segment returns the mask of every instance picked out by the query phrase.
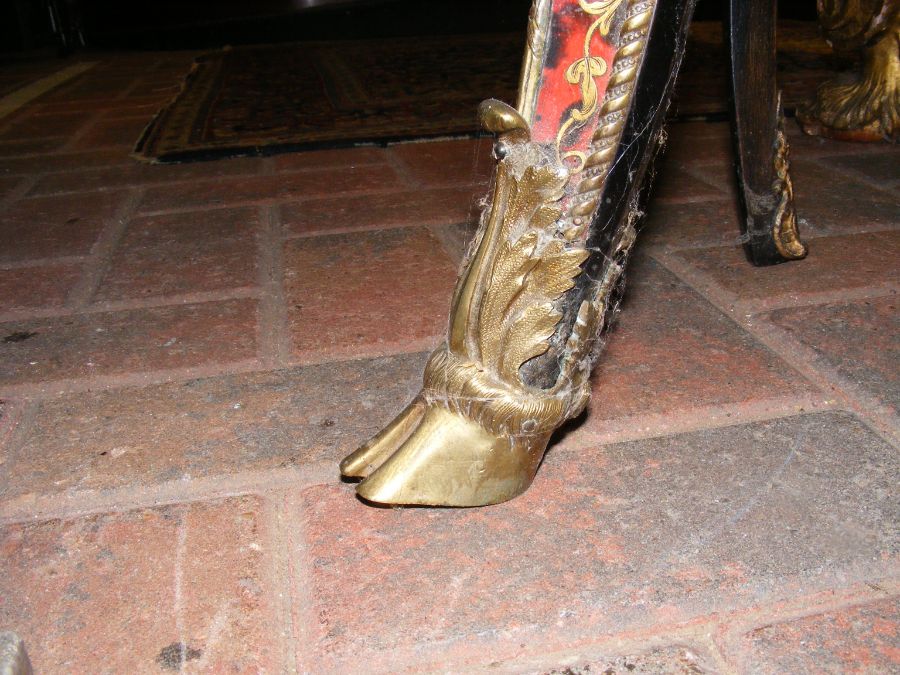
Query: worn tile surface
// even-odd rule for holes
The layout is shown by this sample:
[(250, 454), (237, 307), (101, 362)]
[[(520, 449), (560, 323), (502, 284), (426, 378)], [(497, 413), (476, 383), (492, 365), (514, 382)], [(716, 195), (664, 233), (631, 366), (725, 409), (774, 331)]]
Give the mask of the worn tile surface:
[(257, 248), (256, 237), (260, 228), (259, 210), (251, 208), (214, 210), (201, 218), (195, 213), (152, 216), (132, 220), (122, 238), (95, 296), (100, 301), (218, 290), (254, 286), (259, 281), (256, 257), (247, 253)]
[(377, 353), (380, 348), (432, 339), (435, 345), (446, 327), (451, 292), (456, 276), (456, 267), (430, 232), (421, 228), (401, 228), (346, 235), (297, 239), (286, 242), (284, 256), (285, 278), (294, 351), (299, 355), (348, 355)]
[(0, 311), (16, 310), (26, 308), (57, 307), (64, 303), (69, 292), (80, 278), (82, 271), (80, 266), (75, 264), (49, 264), (10, 269), (0, 269)]
[(596, 448), (572, 453), (550, 454), (530, 491), (510, 503), (482, 510), (372, 509), (352, 499), (346, 487), (315, 487), (304, 490), (296, 511), (308, 536), (314, 649), (308, 657), (338, 666), (363, 658), (386, 669), (406, 655), (498, 640), (525, 655), (579, 636), (634, 629), (755, 604), (788, 593), (808, 592), (870, 572), (897, 547), (897, 502), (891, 497), (898, 459), (895, 451), (847, 414), (820, 414)]
[(0, 222), (0, 262), (37, 258), (82, 255), (89, 254), (103, 227), (120, 209), (128, 195), (122, 191), (97, 194), (88, 200), (80, 196), (44, 197), (19, 201), (6, 209)]
[(256, 340), (255, 302), (250, 300), (234, 300), (221, 302), (174, 306), (15, 321), (0, 324), (0, 384), (35, 383), (47, 380), (98, 375), (119, 374), (241, 360), (254, 357)]
[(742, 642), (747, 652), (744, 662), (744, 672), (760, 674), (776, 672), (842, 675), (849, 673), (887, 673), (900, 671), (900, 615), (897, 598), (759, 627), (743, 636)]
[(816, 238), (809, 241), (810, 253), (806, 259), (792, 263), (763, 268), (753, 267), (747, 263), (742, 250), (737, 248), (712, 248), (680, 253), (681, 257), (710, 277), (724, 288), (742, 299), (764, 299), (782, 296), (789, 297), (801, 297), (806, 294), (871, 286), (876, 287), (896, 284), (900, 279), (900, 267), (896, 264), (900, 256), (900, 232), (880, 232), (846, 236)]
[(656, 262), (640, 256), (632, 264), (626, 296), (593, 376), (593, 396), (587, 421), (588, 428), (602, 429), (607, 422), (616, 418), (650, 414), (667, 414), (700, 406), (748, 402), (809, 392), (815, 389), (786, 363), (737, 327), (734, 323)]
[(0, 500), (75, 490), (100, 490), (132, 486), (151, 486), (167, 481), (216, 476), (304, 464), (322, 460), (337, 461), (366, 440), (403, 408), (419, 389), (425, 354), (415, 354), (259, 373), (225, 376), (147, 387), (66, 396), (43, 403), (36, 413), (36, 421), (0, 466)]
[(280, 658), (271, 628), (276, 590), (267, 575), (265, 558), (270, 546), (258, 499), (248, 497), (204, 504), (175, 506), (8, 527), (0, 531), (0, 584), (3, 599), (0, 609), (0, 622), (15, 629), (25, 642), (36, 673), (46, 673), (277, 672)]
[(830, 305), (776, 311), (767, 317), (802, 343), (815, 351), (825, 363), (837, 369), (842, 375), (896, 408), (900, 405), (900, 376), (897, 365), (900, 360), (900, 315), (897, 308), (897, 296)]
[(477, 220), (479, 209), (476, 202), (482, 197), (470, 187), (395, 192), (379, 195), (348, 197), (332, 197), (285, 205), (282, 210), (282, 219), (287, 232), (300, 235), (319, 234), (345, 230), (420, 225), (458, 223)]
[(486, 182), (491, 169), (491, 140), (483, 139), (479, 141), (467, 140), (458, 140), (438, 141), (427, 143), (410, 143), (394, 145), (389, 150), (401, 163), (412, 178), (419, 183), (428, 186), (452, 184), (480, 184)]

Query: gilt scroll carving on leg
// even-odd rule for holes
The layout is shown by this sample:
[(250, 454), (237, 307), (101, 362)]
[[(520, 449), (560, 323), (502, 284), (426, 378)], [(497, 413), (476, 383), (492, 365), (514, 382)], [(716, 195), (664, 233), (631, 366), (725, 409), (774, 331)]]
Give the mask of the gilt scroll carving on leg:
[(388, 426), (340, 464), (343, 476), (361, 480), (356, 492), (367, 501), (384, 504), (474, 506), (503, 502), (521, 493), (530, 486), (554, 430), (585, 407), (589, 398), (589, 374), (621, 285), (627, 257), (635, 238), (647, 168), (660, 142), (666, 105), (681, 56), (693, 0), (676, 0), (659, 5), (653, 0), (536, 0), (533, 5), (517, 108), (492, 99), (480, 105), (483, 128), (497, 135), (492, 193), (454, 293), (447, 339), (429, 358), (421, 392)]

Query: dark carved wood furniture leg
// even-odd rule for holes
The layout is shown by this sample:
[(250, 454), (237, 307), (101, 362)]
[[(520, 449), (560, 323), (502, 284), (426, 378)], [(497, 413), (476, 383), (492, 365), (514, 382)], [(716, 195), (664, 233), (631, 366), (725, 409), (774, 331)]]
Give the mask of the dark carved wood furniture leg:
[(730, 53), (730, 70), (733, 98), (732, 133), (735, 149), (739, 189), (743, 214), (741, 230), (747, 255), (754, 265), (769, 265), (802, 258), (806, 255), (806, 248), (799, 238), (788, 165), (788, 145), (784, 132), (779, 93), (776, 82), (775, 44), (776, 0), (730, 0), (726, 29)]

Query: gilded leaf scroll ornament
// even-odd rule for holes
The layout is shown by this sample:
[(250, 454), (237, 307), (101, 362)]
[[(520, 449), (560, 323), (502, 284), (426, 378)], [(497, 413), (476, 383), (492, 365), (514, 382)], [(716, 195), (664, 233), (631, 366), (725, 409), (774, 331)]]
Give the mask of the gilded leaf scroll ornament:
[(549, 167), (528, 167), (519, 180), (511, 176), (510, 198), (501, 218), (499, 244), (481, 302), (476, 331), (481, 361), (486, 368), (494, 370), (502, 380), (511, 384), (524, 385), (517, 372), (522, 364), (547, 350), (549, 341), (561, 316), (552, 303), (574, 285), (574, 278), (581, 272), (580, 266), (589, 254), (581, 247), (569, 248), (564, 240), (548, 236), (547, 232), (561, 216), (562, 212), (558, 204), (563, 194), (568, 175)]
[(578, 150), (561, 151), (561, 147), (567, 135), (573, 130), (582, 126), (596, 114), (599, 98), (599, 92), (596, 79), (605, 75), (609, 69), (608, 63), (600, 56), (592, 55), (591, 50), (592, 41), (597, 33), (604, 37), (608, 35), (612, 19), (623, 0), (599, 0), (592, 2), (585, 0), (579, 0), (578, 4), (585, 13), (597, 17), (591, 24), (584, 38), (582, 56), (568, 66), (565, 72), (567, 83), (580, 87), (581, 101), (580, 107), (571, 110), (568, 117), (562, 124), (557, 135), (556, 144), (561, 160), (572, 159), (576, 161), (572, 172), (580, 171), (586, 163), (587, 157), (585, 152)]

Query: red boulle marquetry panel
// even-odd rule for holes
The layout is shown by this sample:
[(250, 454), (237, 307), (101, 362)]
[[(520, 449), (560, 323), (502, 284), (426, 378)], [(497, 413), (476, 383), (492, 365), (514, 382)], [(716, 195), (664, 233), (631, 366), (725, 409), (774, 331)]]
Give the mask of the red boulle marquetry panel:
[(591, 2), (583, 0), (553, 0), (544, 56), (540, 71), (540, 80), (532, 118), (532, 137), (536, 142), (557, 144), (570, 169), (578, 170), (583, 167), (584, 155), (589, 146), (598, 121), (600, 108), (609, 81), (615, 49), (611, 36), (614, 30), (614, 18), (622, 0)]

